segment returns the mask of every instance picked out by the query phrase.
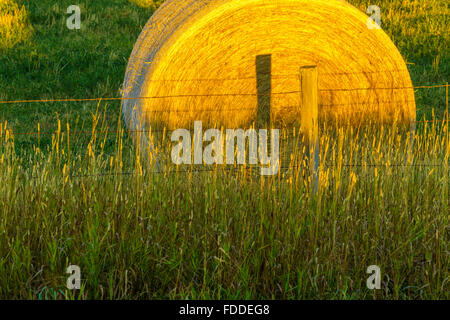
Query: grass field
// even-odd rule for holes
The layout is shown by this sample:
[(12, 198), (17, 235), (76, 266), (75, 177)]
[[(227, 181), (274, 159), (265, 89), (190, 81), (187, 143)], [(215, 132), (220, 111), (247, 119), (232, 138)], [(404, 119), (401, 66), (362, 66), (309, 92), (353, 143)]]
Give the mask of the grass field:
[[(266, 179), (251, 178), (248, 169), (230, 173), (217, 168), (203, 173), (192, 172), (155, 174), (143, 163), (120, 124), (120, 102), (74, 102), (0, 105), (0, 298), (63, 299), (81, 298), (126, 299), (160, 298), (225, 299), (275, 298), (298, 299), (448, 299), (450, 290), (449, 235), (449, 130), (440, 120), (445, 119), (446, 101), (445, 88), (416, 90), (418, 118), (435, 120), (420, 126), (411, 161), (405, 162), (408, 145), (395, 126), (349, 132), (327, 129), (322, 136), (321, 184), (317, 193), (313, 193), (295, 168), (285, 176)], [(119, 97), (127, 61), (134, 43), (153, 10), (140, 7), (126, 0), (79, 1), (82, 11), (82, 30), (73, 32), (65, 27), (66, 11), (71, 1), (16, 1), (27, 9), (32, 27), (32, 37), (10, 48), (0, 48), (0, 100), (108, 97)], [(436, 0), (397, 1), (369, 1), (382, 9), (383, 27), (398, 47), (408, 63), (414, 85), (445, 84), (449, 78), (449, 7), (445, 2)], [(65, 270), (70, 263), (81, 266), (83, 288), (77, 292), (67, 291)], [(382, 290), (373, 291), (366, 289), (367, 267), (374, 264), (381, 266), (383, 281)], [(365, 1), (350, 1), (364, 11), (369, 3)]]

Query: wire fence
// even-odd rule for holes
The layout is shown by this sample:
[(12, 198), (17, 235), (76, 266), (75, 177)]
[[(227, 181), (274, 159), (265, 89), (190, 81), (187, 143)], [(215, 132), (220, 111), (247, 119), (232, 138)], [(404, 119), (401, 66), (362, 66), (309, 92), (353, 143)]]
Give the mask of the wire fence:
[[(301, 90), (294, 90), (296, 91), (278, 92), (260, 94), (262, 93), (227, 93), (193, 94), (173, 95), (151, 96), (127, 97), (107, 97), (85, 98), (74, 98), (52, 99), (41, 99), (19, 100), (8, 100), (0, 101), (0, 104), (12, 104), (35, 103), (70, 102), (114, 101), (156, 99), (179, 98), (206, 97), (225, 97), (248, 96), (263, 96), (295, 94), (300, 94)], [(445, 84), (443, 85), (423, 86), (401, 87), (377, 87), (355, 88), (320, 89), (318, 91), (325, 92), (355, 91), (372, 90), (396, 90), (419, 89), (444, 88), (448, 88), (450, 84)], [(373, 103), (377, 103), (377, 101), (373, 101)]]
[[(87, 136), (97, 134), (107, 134), (110, 136), (114, 136), (122, 134), (122, 131), (117, 132), (117, 129), (94, 129), (96, 130), (76, 131), (68, 131), (64, 130), (58, 131), (53, 130), (49, 131), (20, 132), (14, 131), (10, 131), (13, 136), (42, 136), (59, 134), (64, 135), (78, 136), (83, 135)], [(130, 134), (140, 133), (144, 134), (161, 133), (169, 133), (175, 131), (171, 129), (157, 129), (135, 130), (126, 130), (126, 128), (123, 132)], [(412, 121), (411, 124), (443, 124), (450, 123), (450, 120), (435, 119), (437, 120), (426, 120)], [(373, 123), (361, 123), (363, 124), (356, 125), (355, 128), (362, 127), (370, 127), (379, 126), (379, 124)], [(339, 126), (353, 126), (350, 124), (339, 124)]]
[[(246, 175), (251, 177), (252, 173), (256, 173), (261, 169), (254, 167), (229, 167), (227, 168), (223, 167), (219, 169), (215, 166), (208, 166), (210, 167), (182, 169), (158, 170), (147, 171), (139, 172), (135, 171), (115, 172), (108, 172), (89, 174), (70, 175), (70, 178), (77, 179), (95, 177), (104, 177), (137, 176), (142, 176), (166, 174), (186, 174), (209, 173), (236, 173), (243, 172), (245, 168), (247, 173)], [(389, 168), (393, 169), (410, 168), (447, 168), (447, 171), (450, 173), (449, 165), (441, 164), (406, 164), (344, 164), (341, 166), (348, 168), (360, 168), (364, 167), (371, 168)], [(282, 174), (290, 170), (297, 170), (306, 169), (305, 166), (294, 165), (296, 166), (281, 166), (278, 172)], [(324, 164), (323, 168), (332, 168), (336, 165), (328, 164)], [(268, 177), (256, 174), (256, 177)], [(248, 168), (251, 168), (252, 172), (248, 173)], [(33, 179), (38, 179), (38, 177), (33, 177)]]
[[(300, 94), (300, 90), (292, 91), (264, 93), (224, 93), (172, 95), (154, 96), (126, 97), (71, 98), (6, 100), (0, 101), (0, 105), (6, 105), (40, 103), (85, 102), (94, 102), (115, 101), (147, 99), (168, 99), (205, 97), (272, 96)], [(53, 130), (45, 131), (24, 132), (12, 131), (13, 136), (42, 136), (59, 134), (64, 135), (78, 136), (83, 135), (106, 134), (109, 136), (116, 136), (125, 132), (130, 133), (141, 133), (145, 134), (156, 133), (167, 133), (173, 131), (166, 128), (162, 129), (134, 130), (121, 130), (105, 128), (76, 131)], [(414, 121), (413, 124), (448, 124), (450, 121), (448, 117), (448, 91), (449, 83), (442, 85), (425, 85), (406, 87), (372, 87), (350, 88), (318, 89), (322, 92), (364, 91), (377, 90), (411, 90), (441, 88), (446, 88), (447, 119), (423, 120)], [(373, 164), (373, 163), (351, 163), (341, 165), (344, 167), (362, 167), (391, 168), (414, 167), (418, 168), (427, 167), (433, 168), (440, 167), (446, 167), (448, 170), (448, 164), (434, 164), (400, 163), (396, 164), (388, 163)], [(227, 108), (222, 110), (214, 109), (202, 109), (150, 110), (145, 112), (146, 116), (153, 113), (187, 113), (195, 111), (197, 113), (215, 113), (227, 111), (255, 111), (255, 108), (241, 108)], [(326, 104), (319, 104), (319, 107), (345, 106), (375, 104), (376, 105), (392, 105), (415, 102), (415, 100), (376, 100), (372, 101), (367, 101), (348, 103)], [(149, 81), (169, 82), (210, 81), (227, 81), (256, 79), (256, 77), (244, 77), (242, 78), (208, 79), (153, 79)], [(186, 170), (177, 168), (164, 173), (185, 173), (208, 172), (216, 171), (218, 167), (212, 166), (199, 168), (190, 168)], [(98, 177), (103, 176), (127, 176), (141, 174), (136, 172), (107, 172), (94, 175)], [(298, 78), (298, 74), (287, 75), (270, 75), (274, 79), (279, 79)], [(374, 71), (360, 72), (363, 74), (373, 74), (391, 72), (406, 72), (406, 70), (393, 70), (389, 71)], [(239, 171), (243, 168), (228, 168), (222, 167), (219, 171), (228, 172)], [(280, 166), (280, 172), (297, 169), (296, 166)], [(350, 75), (355, 73), (319, 73), (319, 75)], [(375, 123), (360, 123), (355, 127), (374, 126), (380, 125)], [(92, 175), (73, 175), (72, 178), (88, 177)], [(292, 109), (296, 106), (284, 106), (280, 109)], [(163, 173), (158, 170), (146, 173), (156, 174)], [(325, 167), (331, 167), (334, 165), (328, 164), (324, 164)]]
[[(277, 92), (260, 94), (256, 93), (234, 93), (212, 94), (198, 94), (176, 95), (152, 96), (128, 97), (112, 97), (82, 98), (46, 99), (14, 100), (6, 100), (0, 101), (2, 105), (11, 104), (40, 103), (82, 102), (122, 101), (124, 100), (155, 99), (202, 97), (225, 97), (248, 96), (262, 96), (300, 94), (300, 90), (295, 91)], [(251, 108), (241, 107), (237, 108), (211, 109), (180, 109), (148, 110), (143, 112), (144, 116), (161, 113), (169, 114), (174, 113), (217, 113), (233, 111), (256, 111), (255, 107)], [(343, 103), (319, 104), (319, 107), (349, 106), (368, 105), (396, 105), (406, 103), (412, 103), (416, 100), (376, 100), (370, 101), (366, 101)], [(326, 92), (352, 91), (371, 90), (387, 90), (420, 89), (445, 88), (448, 90), (449, 84), (439, 85), (404, 87), (378, 88), (374, 87), (368, 88), (319, 89), (319, 91)], [(56, 131), (46, 132), (40, 132), (14, 132), (14, 135), (52, 135)], [(168, 81), (172, 82), (185, 81), (208, 81), (213, 79), (163, 79), (155, 80), (150, 81)], [(414, 121), (415, 124), (428, 123), (448, 123), (450, 120), (424, 120)], [(128, 133), (140, 133), (161, 132), (164, 130), (140, 130), (138, 131), (132, 130)], [(360, 73), (369, 73), (403, 72), (406, 70), (394, 70), (390, 71), (369, 71)], [(280, 106), (278, 110), (294, 110), (295, 106)], [(70, 132), (72, 135), (77, 134), (93, 134), (93, 131)], [(235, 78), (231, 79), (216, 79), (221, 81), (228, 80), (241, 80), (250, 78)], [(352, 74), (354, 73), (327, 73), (330, 75)], [(378, 124), (370, 124), (364, 123), (357, 126), (373, 126)], [(284, 77), (291, 77), (295, 75), (284, 75)], [(447, 97), (447, 105), (448, 103), (448, 95)]]
[[(233, 167), (226, 168), (224, 167), (219, 169), (215, 166), (211, 166), (209, 167), (197, 168), (181, 169), (159, 170), (144, 171), (106, 172), (91, 174), (82, 174), (68, 175), (72, 179), (92, 178), (104, 177), (102, 178), (128, 176), (140, 176), (159, 175), (163, 174), (167, 175), (176, 174), (186, 174), (209, 173), (236, 173), (243, 172), (246, 168), (246, 176), (252, 177), (252, 173), (256, 173), (261, 169), (254, 167)], [(371, 168), (398, 168), (396, 169), (405, 168), (445, 168), (446, 166), (448, 172), (450, 172), (449, 166), (444, 164), (344, 164), (341, 166), (348, 168), (366, 167)], [(282, 174), (290, 170), (300, 170), (306, 168), (303, 166), (281, 166), (278, 171)], [(324, 168), (332, 168), (336, 166), (329, 164), (324, 164)], [(271, 176), (254, 175), (257, 177), (261, 177), (266, 178)], [(35, 176), (31, 179), (39, 179), (39, 177)], [(252, 172), (247, 170), (251, 168)]]

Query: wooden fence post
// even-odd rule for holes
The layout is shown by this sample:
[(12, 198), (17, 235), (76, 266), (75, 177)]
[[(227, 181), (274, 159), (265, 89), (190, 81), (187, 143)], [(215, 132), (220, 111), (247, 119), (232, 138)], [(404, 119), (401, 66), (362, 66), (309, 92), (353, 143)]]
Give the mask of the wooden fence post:
[(300, 91), (301, 99), (300, 122), (300, 130), (304, 138), (306, 145), (306, 155), (310, 170), (314, 193), (317, 192), (319, 176), (319, 143), (318, 108), (318, 73), (317, 66), (304, 66), (300, 68)]
[(271, 113), (271, 55), (258, 55), (256, 58), (257, 89), (257, 112), (256, 127), (261, 128), (265, 128), (270, 129)]

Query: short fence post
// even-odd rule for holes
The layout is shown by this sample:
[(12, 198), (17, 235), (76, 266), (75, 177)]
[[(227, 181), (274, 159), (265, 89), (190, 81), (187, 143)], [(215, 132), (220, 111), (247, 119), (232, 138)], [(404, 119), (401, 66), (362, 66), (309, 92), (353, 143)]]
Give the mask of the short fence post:
[(306, 155), (309, 166), (313, 187), (313, 192), (316, 193), (318, 188), (319, 174), (319, 143), (318, 108), (318, 73), (317, 66), (304, 66), (300, 68), (300, 91), (301, 99), (300, 122), (300, 130), (304, 138), (306, 145)]
[(270, 129), (271, 113), (271, 71), (271, 55), (258, 55), (256, 58), (257, 89), (257, 112), (256, 127), (261, 128), (265, 128)]

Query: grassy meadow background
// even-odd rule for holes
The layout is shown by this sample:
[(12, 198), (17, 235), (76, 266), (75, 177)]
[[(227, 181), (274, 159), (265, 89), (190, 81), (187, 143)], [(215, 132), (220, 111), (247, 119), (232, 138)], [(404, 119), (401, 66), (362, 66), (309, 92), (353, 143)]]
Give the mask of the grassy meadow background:
[[(414, 160), (404, 166), (408, 145), (395, 127), (354, 131), (341, 129), (322, 136), (323, 153), (321, 186), (317, 194), (312, 194), (297, 169), (272, 179), (252, 179), (247, 171), (238, 169), (231, 174), (218, 168), (202, 174), (178, 173), (153, 174), (142, 162), (120, 123), (120, 102), (77, 102), (0, 104), (0, 298), (63, 299), (142, 299), (146, 298), (239, 299), (279, 298), (294, 299), (448, 299), (450, 290), (449, 237), (449, 130), (438, 121), (446, 119), (446, 88), (418, 89), (416, 93), (418, 119), (436, 121), (419, 127), (418, 139), (413, 152)], [(82, 11), (82, 30), (74, 31), (66, 29), (66, 9), (73, 1), (0, 1), (0, 100), (119, 97), (128, 58), (142, 28), (160, 2), (116, 0), (78, 1)], [(365, 12), (368, 5), (375, 4), (382, 9), (382, 27), (391, 37), (407, 61), (414, 85), (443, 85), (449, 80), (449, 5), (444, 1), (432, 0), (356, 1), (349, 1)], [(71, 264), (81, 266), (83, 289), (75, 292), (67, 290), (65, 269)], [(367, 266), (380, 265), (383, 278), (382, 290), (372, 292), (366, 288)], [(7, 33), (5, 27), (12, 26), (6, 7), (16, 2), (21, 14), (16, 31)]]

